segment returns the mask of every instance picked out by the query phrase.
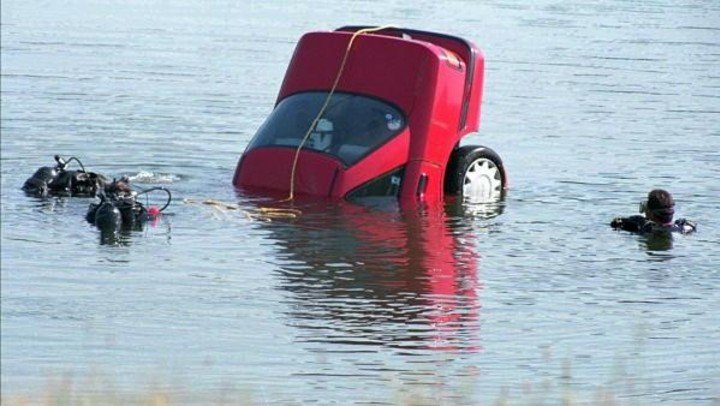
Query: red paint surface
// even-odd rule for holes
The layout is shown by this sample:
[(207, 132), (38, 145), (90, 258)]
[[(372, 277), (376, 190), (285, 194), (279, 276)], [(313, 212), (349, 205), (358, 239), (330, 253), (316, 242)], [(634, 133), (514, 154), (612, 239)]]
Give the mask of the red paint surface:
[[(362, 94), (378, 98), (395, 105), (405, 114), (407, 126), (400, 134), (348, 169), (332, 156), (302, 149), (299, 157), (295, 183), (295, 193), (341, 198), (354, 189), (395, 168), (405, 165), (406, 169), (399, 198), (405, 205), (420, 202), (432, 204), (442, 201), (446, 166), (453, 149), (464, 135), (477, 130), (479, 125), (484, 63), (482, 55), (474, 45), (458, 38), (423, 32), (391, 29), (380, 33), (362, 34), (354, 42), (336, 91)], [(348, 28), (343, 31), (306, 33), (300, 40), (296, 48), (277, 98), (277, 102), (297, 92), (330, 90), (339, 70), (354, 28)], [(289, 191), (292, 164), (296, 148), (266, 147), (246, 151), (238, 165), (233, 182), (236, 187), (263, 188)], [(418, 187), (421, 177), (426, 177), (427, 184), (419, 194)], [(408, 33), (411, 38), (401, 38), (400, 32)]]

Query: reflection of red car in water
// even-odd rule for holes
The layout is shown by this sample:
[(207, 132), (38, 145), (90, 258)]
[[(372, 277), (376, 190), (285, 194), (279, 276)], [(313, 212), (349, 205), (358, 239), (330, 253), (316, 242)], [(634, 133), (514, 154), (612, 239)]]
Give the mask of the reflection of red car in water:
[(414, 349), (423, 350), (429, 349), (465, 352), (475, 352), (481, 349), (479, 333), (480, 292), (482, 287), (478, 280), (479, 256), (471, 223), (450, 221), (443, 209), (422, 213), (413, 210), (384, 212), (352, 204), (331, 205), (312, 203), (306, 204), (300, 198), (303, 215), (287, 224), (277, 222), (257, 224), (267, 230), (277, 252), (281, 288), (290, 292), (288, 311), (294, 326), (301, 329), (303, 340), (314, 343), (377, 345), (406, 350)]
[[(305, 34), (298, 43), (278, 96), (275, 108), (248, 146), (237, 166), (233, 183), (240, 188), (289, 191), (292, 185), (296, 193), (353, 200), (378, 196), (395, 196), (403, 203), (440, 203), (445, 195), (455, 195), (468, 202), (492, 202), (500, 199), (506, 186), (505, 172), (500, 157), (491, 149), (479, 146), (459, 146), (461, 138), (479, 129), (484, 59), (474, 44), (459, 38), (430, 32), (390, 28), (358, 36), (350, 47), (351, 38), (361, 27), (344, 27), (332, 32), (313, 32)], [(297, 150), (299, 155), (294, 173), (293, 168)], [(330, 93), (337, 79), (337, 87)]]

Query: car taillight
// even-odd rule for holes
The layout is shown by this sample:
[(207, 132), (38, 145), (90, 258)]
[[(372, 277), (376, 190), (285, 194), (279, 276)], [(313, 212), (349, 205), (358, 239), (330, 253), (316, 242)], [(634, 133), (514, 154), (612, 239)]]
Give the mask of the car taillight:
[(458, 55), (451, 51), (447, 50), (443, 50), (443, 58), (448, 65), (460, 71), (464, 71), (464, 63)]

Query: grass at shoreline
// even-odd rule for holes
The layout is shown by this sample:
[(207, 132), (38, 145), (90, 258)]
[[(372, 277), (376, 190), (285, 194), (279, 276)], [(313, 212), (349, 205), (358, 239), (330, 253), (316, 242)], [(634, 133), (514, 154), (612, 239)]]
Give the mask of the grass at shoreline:
[[(279, 397), (275, 398), (270, 392), (258, 400), (252, 388), (242, 389), (228, 389), (208, 393), (196, 392), (178, 387), (155, 387), (151, 385), (143, 389), (131, 390), (118, 389), (112, 383), (99, 381), (85, 382), (78, 385), (70, 378), (63, 379), (51, 379), (39, 393), (2, 395), (0, 399), (0, 404), (6, 406), (29, 406), (33, 405), (56, 406), (74, 405), (93, 406), (136, 405), (153, 406), (190, 405), (250, 405), (267, 404), (302, 405), (301, 401)], [(599, 387), (590, 391), (578, 392), (562, 382), (546, 380), (533, 383), (520, 383), (512, 388), (498, 388), (493, 397), (486, 394), (478, 399), (478, 393), (472, 388), (456, 388), (455, 392), (433, 385), (420, 386), (389, 383), (391, 395), (389, 399), (376, 399), (372, 404), (411, 405), (461, 405), (472, 404), (500, 406), (531, 405), (592, 405), (611, 406), (631, 404), (618, 398), (611, 388)], [(349, 396), (347, 404), (353, 404), (351, 399), (356, 399)], [(317, 393), (318, 398), (322, 400), (322, 393)]]
[(3, 393), (0, 397), (0, 406), (29, 406), (33, 405), (56, 406), (74, 405), (95, 406), (132, 405), (163, 406), (192, 404), (211, 405), (235, 405), (256, 404), (250, 395), (251, 391), (242, 391), (229, 389), (207, 394), (192, 391), (177, 385), (166, 385), (156, 382), (150, 383), (140, 388), (130, 390), (119, 388), (117, 384), (102, 374), (97, 374), (78, 381), (69, 376), (48, 378), (43, 388), (34, 393), (20, 393), (6, 394), (3, 387)]

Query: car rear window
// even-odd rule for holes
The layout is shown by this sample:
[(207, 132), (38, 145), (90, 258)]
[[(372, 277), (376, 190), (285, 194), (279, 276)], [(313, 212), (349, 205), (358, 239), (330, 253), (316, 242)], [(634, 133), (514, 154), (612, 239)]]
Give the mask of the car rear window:
[[(399, 109), (378, 99), (361, 95), (347, 93), (335, 92), (304, 145), (304, 149), (330, 154), (340, 160), (347, 166), (352, 166), (381, 145), (402, 131), (407, 123)], [(248, 150), (262, 147), (286, 147), (297, 148), (327, 98), (328, 92), (304, 92), (289, 96), (280, 102), (259, 129)]]

